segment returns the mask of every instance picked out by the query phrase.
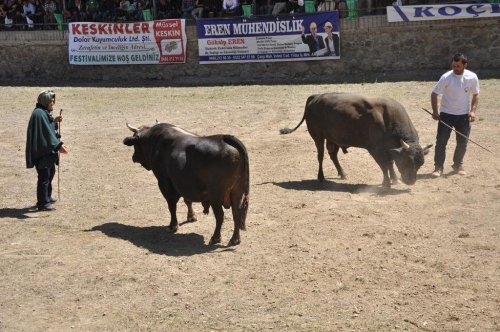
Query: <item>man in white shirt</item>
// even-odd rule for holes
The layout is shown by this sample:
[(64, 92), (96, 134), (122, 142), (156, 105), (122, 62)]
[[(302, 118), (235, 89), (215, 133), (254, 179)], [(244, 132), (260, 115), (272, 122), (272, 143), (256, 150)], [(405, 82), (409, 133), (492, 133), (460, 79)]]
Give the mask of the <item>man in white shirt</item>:
[(34, 23), (33, 19), (36, 12), (36, 8), (34, 4), (27, 0), (23, 0), (23, 11), (22, 15), (26, 20), (29, 29), (33, 29), (34, 27)]
[[(438, 124), (434, 159), (435, 169), (431, 177), (439, 177), (443, 174), (443, 169), (446, 153), (446, 146), (452, 130), (443, 124), (443, 122), (469, 138), (471, 127), (470, 123), (475, 121), (479, 97), (479, 81), (477, 75), (471, 71), (467, 70), (467, 57), (463, 54), (455, 54), (452, 61), (452, 69), (441, 76), (440, 80), (434, 87), (431, 94), (431, 101), (433, 112), (432, 116), (434, 120), (441, 120)], [(468, 140), (462, 136), (456, 133), (456, 147), (454, 152), (452, 169), (454, 173), (461, 175), (465, 175), (466, 173), (463, 167), (463, 161), (466, 151)], [(438, 112), (438, 95), (442, 95), (440, 106)]]

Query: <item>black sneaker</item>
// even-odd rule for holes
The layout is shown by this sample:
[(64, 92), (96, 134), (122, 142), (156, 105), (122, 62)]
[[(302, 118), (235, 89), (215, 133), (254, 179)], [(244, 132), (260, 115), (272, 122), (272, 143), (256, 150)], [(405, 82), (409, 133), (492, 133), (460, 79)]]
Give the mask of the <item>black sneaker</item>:
[(38, 207), (38, 211), (52, 211), (56, 209), (53, 205), (49, 204), (41, 207)]

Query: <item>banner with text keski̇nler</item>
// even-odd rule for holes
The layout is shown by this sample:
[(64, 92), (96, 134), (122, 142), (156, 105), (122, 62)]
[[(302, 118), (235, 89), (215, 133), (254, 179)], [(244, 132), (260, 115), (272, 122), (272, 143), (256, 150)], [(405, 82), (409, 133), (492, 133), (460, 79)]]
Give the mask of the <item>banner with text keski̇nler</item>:
[(69, 63), (75, 65), (116, 65), (185, 63), (187, 39), (184, 19), (169, 19), (144, 22), (116, 23), (92, 22), (80, 22), (70, 23), (68, 38)]

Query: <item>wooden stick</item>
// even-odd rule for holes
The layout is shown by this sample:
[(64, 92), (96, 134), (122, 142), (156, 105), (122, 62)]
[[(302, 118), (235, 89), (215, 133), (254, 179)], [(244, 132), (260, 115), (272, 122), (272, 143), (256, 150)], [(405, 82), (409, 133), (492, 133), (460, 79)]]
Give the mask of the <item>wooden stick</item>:
[[(473, 143), (485, 150), (493, 154), (493, 152), (482, 146), (468, 137), (461, 133), (456, 130), (444, 122), (440, 119), (439, 120), (440, 122), (447, 127), (456, 133), (460, 135), (468, 140)], [(432, 116), (432, 113), (426, 109), (424, 108), (422, 108), (424, 111), (428, 113)]]
[[(58, 198), (59, 202), (61, 198), (60, 195), (60, 167), (61, 161), (60, 154), (61, 154), (58, 150), (58, 158), (57, 177), (57, 184)], [(61, 139), (61, 122), (59, 122), (58, 125), (58, 129), (59, 139)], [(60, 116), (62, 115), (63, 109), (60, 109)]]

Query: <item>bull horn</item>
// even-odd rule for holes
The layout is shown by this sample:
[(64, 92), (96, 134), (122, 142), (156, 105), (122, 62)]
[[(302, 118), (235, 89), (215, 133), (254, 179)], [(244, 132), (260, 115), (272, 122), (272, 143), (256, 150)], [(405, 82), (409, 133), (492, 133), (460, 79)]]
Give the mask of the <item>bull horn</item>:
[(404, 150), (408, 150), (410, 147), (405, 141), (401, 139), (400, 142), (401, 146)]
[(156, 124), (159, 124), (159, 122), (156, 118)]
[(128, 123), (126, 123), (127, 127), (133, 132), (136, 133), (140, 130), (139, 129), (132, 126)]

